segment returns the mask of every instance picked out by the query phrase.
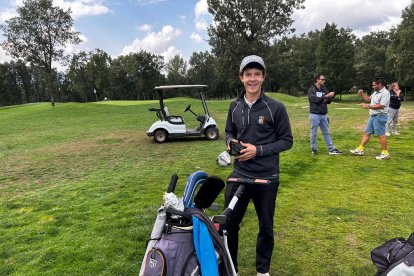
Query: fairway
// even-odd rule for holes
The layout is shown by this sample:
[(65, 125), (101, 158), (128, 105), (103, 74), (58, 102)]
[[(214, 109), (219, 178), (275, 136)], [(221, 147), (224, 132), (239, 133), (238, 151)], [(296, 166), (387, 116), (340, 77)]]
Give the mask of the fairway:
[[(216, 156), (225, 149), (224, 126), (230, 100), (208, 100), (208, 107), (220, 130), (220, 139), (209, 142), (203, 138), (174, 140), (160, 145), (144, 133), (157, 118), (148, 108), (157, 107), (158, 101), (108, 101), (96, 103), (58, 103), (54, 108), (45, 103), (0, 108), (0, 275), (137, 275), (157, 211), (172, 174), (177, 173), (179, 177), (176, 194), (182, 196), (188, 174), (201, 170), (225, 179), (232, 167), (224, 168), (216, 166)], [(376, 270), (370, 259), (370, 251), (387, 240), (398, 236), (407, 237), (414, 231), (413, 205), (414, 199), (414, 102), (403, 102), (400, 112), (399, 135), (388, 137), (391, 160), (375, 160), (380, 151), (378, 139), (374, 136), (367, 146), (365, 156), (351, 156), (349, 150), (358, 146), (368, 114), (367, 110), (358, 107), (359, 97), (355, 95), (344, 95), (342, 100), (329, 105), (331, 136), (335, 146), (344, 151), (343, 155), (328, 155), (320, 131), (318, 135), (319, 156), (311, 156), (309, 141), (308, 100), (270, 92), (270, 96), (281, 101), (286, 105), (291, 122), (294, 139), (294, 148), (280, 155), (281, 174), (275, 221), (275, 244), (270, 275), (374, 275)], [(241, 275), (255, 275), (255, 246), (258, 227), (255, 211), (251, 203), (243, 221), (240, 235), (239, 266)], [(197, 99), (175, 98), (166, 100), (167, 105), (176, 106), (180, 116), (194, 128), (195, 115), (182, 112), (189, 103), (197, 112)], [(223, 206), (223, 192), (217, 201)]]

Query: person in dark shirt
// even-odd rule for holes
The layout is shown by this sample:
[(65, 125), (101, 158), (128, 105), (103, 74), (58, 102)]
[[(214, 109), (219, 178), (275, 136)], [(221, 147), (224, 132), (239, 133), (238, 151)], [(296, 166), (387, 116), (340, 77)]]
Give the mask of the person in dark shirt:
[(336, 94), (333, 92), (328, 92), (324, 86), (325, 81), (325, 77), (321, 74), (317, 74), (314, 79), (314, 83), (308, 90), (308, 98), (310, 106), (310, 116), (309, 116), (311, 128), (310, 133), (310, 143), (312, 154), (315, 155), (318, 153), (318, 147), (317, 149), (316, 139), (318, 128), (320, 128), (323, 134), (326, 146), (328, 147), (328, 154), (342, 154), (342, 152), (335, 147), (332, 142), (329, 130), (329, 120), (327, 115), (328, 111), (327, 104), (330, 104), (332, 99)]
[[(404, 99), (401, 91), (397, 82), (395, 82), (391, 84), (390, 96), (390, 100), (389, 107), (387, 115), (386, 131), (385, 135), (387, 136), (391, 136), (391, 132), (394, 135), (400, 135), (400, 133), (397, 129), (398, 120), (399, 116), (399, 110), (401, 105), (401, 101), (405, 100)], [(389, 130), (391, 125), (392, 122), (392, 132)]]
[[(225, 127), (227, 147), (232, 142), (239, 142), (245, 147), (235, 159), (233, 171), (229, 177), (264, 179), (270, 180), (271, 184), (263, 185), (249, 185), (239, 199), (227, 222), (226, 229), (228, 233), (228, 245), (233, 262), (237, 271), (238, 267), (237, 260), (239, 228), (249, 203), (252, 198), (255, 207), (259, 223), (259, 230), (256, 247), (256, 267), (257, 275), (269, 275), (270, 263), (274, 245), (273, 221), (276, 204), (276, 199), (279, 182), (279, 153), (290, 149), (293, 144), (293, 140), (290, 123), (286, 109), (282, 103), (267, 96), (261, 88), (266, 76), (264, 60), (255, 54), (244, 58), (240, 64), (239, 77), (244, 86), (245, 90), (237, 99), (231, 102)], [(228, 184), (225, 193), (225, 206), (228, 206), (238, 187), (238, 184)]]

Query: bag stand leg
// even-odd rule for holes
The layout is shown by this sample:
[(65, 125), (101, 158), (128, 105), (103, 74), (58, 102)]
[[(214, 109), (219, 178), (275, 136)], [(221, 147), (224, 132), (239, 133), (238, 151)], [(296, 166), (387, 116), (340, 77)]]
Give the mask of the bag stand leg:
[[(225, 245), (226, 252), (230, 259), (231, 260), (231, 257), (230, 252), (228, 246), (227, 239), (227, 235), (228, 235), (226, 230), (223, 230), (223, 235), (224, 247)], [(235, 276), (237, 275), (233, 262), (231, 261), (231, 267), (233, 275)]]

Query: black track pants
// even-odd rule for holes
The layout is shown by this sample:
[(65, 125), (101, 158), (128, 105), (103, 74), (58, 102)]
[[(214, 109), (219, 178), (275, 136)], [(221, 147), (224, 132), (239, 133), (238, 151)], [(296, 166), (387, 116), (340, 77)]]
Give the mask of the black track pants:
[[(274, 242), (274, 237), (273, 226), (277, 192), (279, 184), (278, 182), (265, 185), (254, 184), (248, 186), (237, 203), (227, 222), (226, 228), (228, 232), (228, 244), (233, 263), (238, 271), (237, 255), (238, 249), (238, 240), (240, 224), (245, 214), (251, 198), (253, 200), (259, 223), (259, 232), (257, 237), (256, 250), (256, 272), (265, 273), (269, 271)], [(228, 184), (225, 193), (225, 206), (227, 207), (238, 187), (238, 185)], [(233, 173), (231, 176), (235, 176)]]

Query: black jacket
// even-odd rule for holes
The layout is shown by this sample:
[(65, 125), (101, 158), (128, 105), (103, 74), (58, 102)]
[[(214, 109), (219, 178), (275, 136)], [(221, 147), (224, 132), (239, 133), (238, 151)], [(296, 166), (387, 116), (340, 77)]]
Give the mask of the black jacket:
[(263, 91), (261, 95), (251, 108), (245, 102), (243, 93), (235, 100), (231, 103), (228, 113), (225, 131), (227, 144), (230, 138), (255, 145), (257, 152), (255, 157), (246, 161), (235, 161), (234, 166), (235, 171), (247, 177), (253, 178), (278, 179), (279, 167), (279, 153), (291, 148), (293, 144), (293, 140), (290, 123), (286, 109), (282, 103), (266, 96)]
[(396, 93), (392, 90), (390, 90), (390, 100), (389, 107), (395, 109), (399, 109), (401, 105), (401, 101), (404, 101), (403, 95), (401, 91), (399, 98)]
[(321, 86), (319, 90), (315, 85), (311, 85), (309, 89), (308, 90), (308, 96), (310, 107), (310, 113), (324, 115), (328, 113), (327, 104), (331, 102), (330, 99), (325, 96), (328, 92), (326, 91), (325, 87)]

